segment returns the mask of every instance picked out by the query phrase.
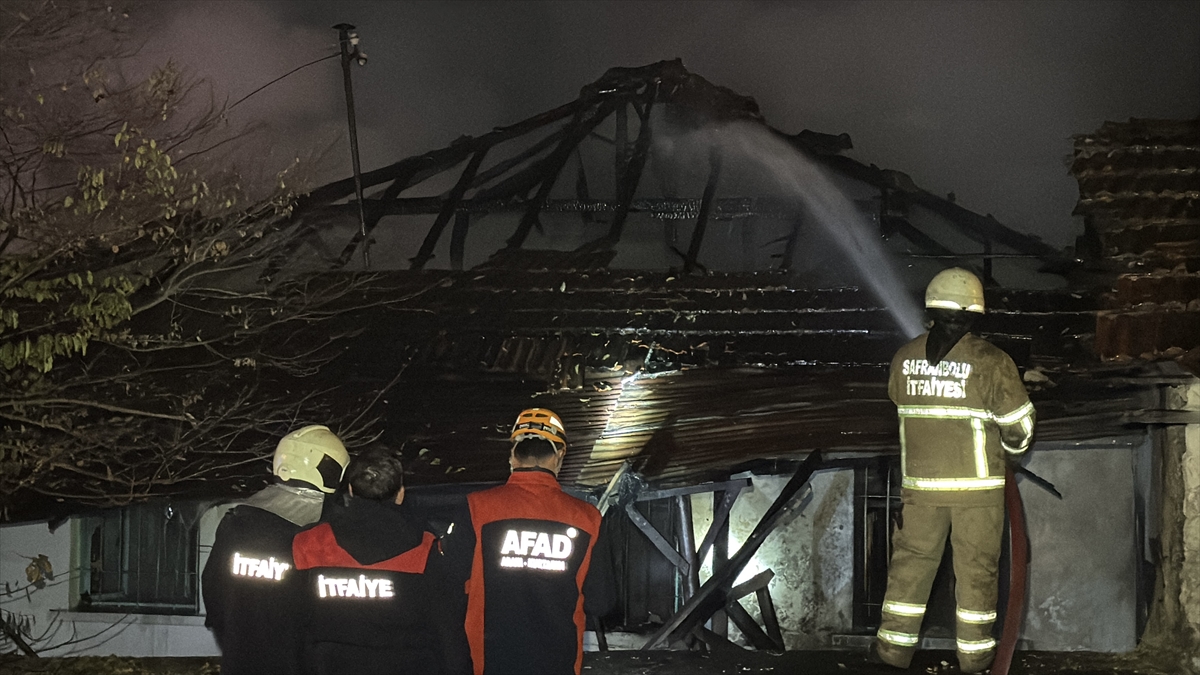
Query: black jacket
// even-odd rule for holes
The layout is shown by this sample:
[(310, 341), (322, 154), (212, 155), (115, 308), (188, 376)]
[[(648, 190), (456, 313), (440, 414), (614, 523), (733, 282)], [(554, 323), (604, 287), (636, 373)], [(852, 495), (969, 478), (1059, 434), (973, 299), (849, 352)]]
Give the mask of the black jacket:
[(438, 539), (403, 506), (351, 497), (346, 506), (331, 509), (327, 519), (301, 532), (295, 539), (293, 551), (297, 569), (303, 572), (307, 619), (305, 661), (310, 672), (324, 675), (343, 673), (358, 675), (386, 674), (457, 675), (470, 671), (470, 664), (463, 624), (465, 605), (461, 583), (452, 585)]
[(207, 613), (206, 623), (212, 630), (222, 652), (221, 671), (224, 675), (293, 675), (300, 672), (301, 628), (299, 621), (302, 609), (300, 579), (292, 564), (292, 540), (301, 527), (271, 512), (242, 504), (228, 512), (220, 523), (209, 559), (202, 573), (202, 591)]

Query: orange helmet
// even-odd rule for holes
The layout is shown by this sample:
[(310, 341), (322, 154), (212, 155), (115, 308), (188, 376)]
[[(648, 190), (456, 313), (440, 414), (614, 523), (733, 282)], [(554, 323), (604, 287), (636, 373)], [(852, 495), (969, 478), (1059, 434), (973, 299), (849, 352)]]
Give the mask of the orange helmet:
[(510, 439), (513, 443), (532, 437), (541, 437), (554, 443), (567, 444), (565, 429), (559, 416), (551, 410), (540, 408), (532, 408), (521, 411), (510, 433)]

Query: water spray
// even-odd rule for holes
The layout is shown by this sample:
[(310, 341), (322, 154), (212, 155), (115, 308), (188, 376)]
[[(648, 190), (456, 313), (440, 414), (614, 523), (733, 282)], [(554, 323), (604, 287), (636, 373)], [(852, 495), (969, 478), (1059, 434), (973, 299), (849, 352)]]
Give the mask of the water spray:
[(906, 291), (892, 261), (867, 219), (821, 169), (796, 149), (761, 125), (738, 122), (713, 130), (710, 141), (728, 155), (736, 154), (764, 167), (775, 182), (790, 195), (800, 198), (823, 229), (843, 252), (851, 258), (865, 283), (885, 306), (907, 338), (913, 338), (924, 332), (921, 309)]

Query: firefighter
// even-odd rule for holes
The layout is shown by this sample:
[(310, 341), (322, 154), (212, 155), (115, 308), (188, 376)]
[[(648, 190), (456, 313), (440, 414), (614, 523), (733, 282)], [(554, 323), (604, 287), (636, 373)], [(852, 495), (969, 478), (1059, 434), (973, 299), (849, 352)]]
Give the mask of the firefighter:
[(471, 669), (464, 628), (463, 579), (452, 589), (439, 539), (404, 504), (403, 468), (399, 454), (383, 446), (373, 446), (356, 457), (346, 472), (350, 495), (345, 505), (331, 509), (327, 518), (296, 535), (293, 545), (294, 562), (304, 581), (308, 618), (306, 631), (304, 660), (309, 672), (319, 675), (349, 674), (358, 675), (466, 675)]
[(304, 527), (320, 520), (326, 496), (336, 492), (350, 458), (340, 439), (325, 426), (311, 425), (289, 433), (278, 442), (273, 461), (275, 482), (228, 512), (219, 524), (212, 550), (202, 573), (202, 591), (207, 613), (205, 624), (211, 628), (222, 653), (221, 672), (225, 675), (270, 673), (288, 675), (301, 672), (299, 658), (301, 642), (299, 576), (293, 571), (292, 538)]
[(926, 288), (925, 301), (931, 329), (902, 347), (892, 359), (888, 394), (898, 407), (902, 478), (902, 513), (894, 532), (888, 580), (876, 644), (878, 656), (889, 665), (907, 669), (917, 647), (928, 596), (949, 536), (956, 584), (956, 647), (961, 671), (971, 674), (990, 667), (997, 646), (991, 632), (996, 618), (998, 566), (1004, 517), (1005, 461), (1015, 461), (1030, 447), (1035, 413), (1014, 362), (1005, 352), (969, 332), (974, 320), (984, 312), (983, 284), (970, 272), (953, 267), (936, 275)]
[(467, 583), (468, 601), (466, 628), (475, 675), (564, 675), (580, 673), (585, 616), (603, 616), (613, 603), (610, 562), (604, 552), (595, 555), (602, 517), (594, 505), (565, 494), (556, 480), (567, 449), (566, 433), (560, 417), (550, 410), (535, 408), (521, 412), (511, 431), (510, 479), (503, 485), (466, 496), (475, 540), (470, 577)]

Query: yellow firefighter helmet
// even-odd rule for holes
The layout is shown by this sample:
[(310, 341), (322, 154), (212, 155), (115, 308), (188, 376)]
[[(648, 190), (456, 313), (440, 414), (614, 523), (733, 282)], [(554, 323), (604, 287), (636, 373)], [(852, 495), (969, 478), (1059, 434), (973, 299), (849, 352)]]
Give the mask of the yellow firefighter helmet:
[(273, 474), (284, 481), (296, 480), (305, 482), (328, 494), (335, 492), (349, 463), (349, 456), (341, 440), (324, 425), (311, 425), (289, 433), (280, 440), (275, 451), (273, 463)]
[(967, 270), (955, 267), (944, 270), (936, 275), (927, 286), (925, 294), (925, 307), (958, 310), (979, 313), (985, 313), (985, 304), (982, 284), (974, 274)]
[(521, 411), (510, 433), (510, 440), (515, 443), (530, 437), (540, 437), (557, 444), (566, 444), (566, 437), (565, 428), (559, 416), (551, 410), (540, 408), (532, 408)]

